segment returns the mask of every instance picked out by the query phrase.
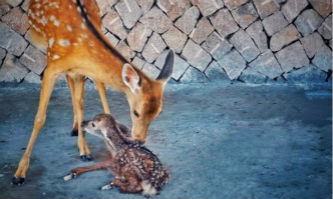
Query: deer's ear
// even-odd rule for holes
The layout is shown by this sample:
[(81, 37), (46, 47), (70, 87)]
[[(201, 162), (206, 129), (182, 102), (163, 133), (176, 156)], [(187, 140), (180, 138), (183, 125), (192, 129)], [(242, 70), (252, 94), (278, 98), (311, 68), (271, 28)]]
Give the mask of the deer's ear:
[(141, 88), (141, 78), (137, 72), (130, 64), (127, 63), (123, 65), (122, 74), (122, 79), (125, 84), (125, 85), (129, 87), (132, 93), (134, 93), (139, 89)]
[(159, 80), (165, 83), (168, 81), (171, 76), (172, 72), (173, 72), (174, 56), (173, 50), (170, 50), (165, 60), (164, 66), (163, 67), (158, 77), (157, 76), (157, 80)]

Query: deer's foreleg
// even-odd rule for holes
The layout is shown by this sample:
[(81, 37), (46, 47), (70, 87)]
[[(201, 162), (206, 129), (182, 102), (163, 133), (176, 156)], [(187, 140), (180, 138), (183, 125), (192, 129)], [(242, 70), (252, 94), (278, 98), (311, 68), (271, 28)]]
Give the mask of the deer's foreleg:
[(52, 69), (48, 68), (47, 68), (44, 73), (40, 95), (40, 97), (38, 109), (37, 113), (35, 117), (34, 124), (31, 136), (29, 142), (27, 146), (24, 154), (20, 161), (18, 168), (12, 181), (15, 184), (21, 184), (23, 183), (29, 166), (30, 156), (34, 145), (38, 135), (45, 122), (46, 118), (46, 112), (49, 100), (58, 74), (53, 71)]
[(104, 83), (97, 81), (95, 81), (96, 87), (99, 93), (102, 104), (104, 111), (106, 114), (110, 114), (110, 111), (106, 96), (106, 91)]
[(82, 174), (87, 172), (97, 170), (101, 170), (106, 169), (110, 167), (110, 161), (104, 161), (106, 162), (101, 162), (90, 166), (80, 167), (73, 169), (69, 174), (64, 177), (64, 180), (67, 181), (77, 177)]
[(67, 75), (66, 74), (67, 83), (70, 90), (72, 102), (73, 108), (73, 126), (71, 134), (71, 136), (78, 136), (78, 123), (76, 115), (77, 110), (76, 112), (75, 99), (74, 80), (71, 76)]
[(84, 135), (81, 126), (82, 120), (83, 122), (84, 106), (84, 76), (79, 75), (75, 75), (73, 78), (74, 82), (74, 104), (75, 108), (74, 109), (76, 112), (76, 116), (78, 127), (78, 145), (80, 156), (83, 161), (90, 161), (92, 158), (90, 154), (90, 150), (89, 149)]

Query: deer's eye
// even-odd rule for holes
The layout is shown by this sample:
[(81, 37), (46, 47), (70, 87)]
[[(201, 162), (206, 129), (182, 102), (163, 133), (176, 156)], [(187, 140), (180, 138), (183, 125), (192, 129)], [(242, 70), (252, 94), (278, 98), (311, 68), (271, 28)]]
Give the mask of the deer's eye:
[(136, 117), (140, 117), (139, 113), (135, 110), (133, 111), (135, 112), (133, 112)]
[(96, 124), (92, 123), (92, 127), (95, 127), (95, 125)]

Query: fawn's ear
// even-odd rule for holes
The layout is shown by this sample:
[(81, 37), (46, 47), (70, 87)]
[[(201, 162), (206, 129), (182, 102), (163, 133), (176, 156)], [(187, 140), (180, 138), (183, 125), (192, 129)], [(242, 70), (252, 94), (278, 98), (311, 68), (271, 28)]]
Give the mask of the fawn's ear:
[(122, 79), (126, 86), (127, 85), (129, 87), (132, 93), (133, 93), (137, 92), (135, 91), (141, 88), (141, 78), (137, 72), (130, 64), (127, 63), (123, 65), (122, 74)]

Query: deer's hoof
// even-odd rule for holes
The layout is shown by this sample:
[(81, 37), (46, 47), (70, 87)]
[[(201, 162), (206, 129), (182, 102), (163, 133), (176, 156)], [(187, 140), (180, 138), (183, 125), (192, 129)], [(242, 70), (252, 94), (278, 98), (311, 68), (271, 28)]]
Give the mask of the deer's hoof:
[(70, 173), (67, 175), (63, 177), (64, 181), (68, 181), (72, 179), (77, 177), (77, 174), (75, 173), (71, 173), (73, 172)]
[(78, 130), (77, 129), (73, 129), (71, 133), (71, 136), (78, 136)]
[(14, 185), (18, 185), (19, 186), (24, 184), (25, 180), (25, 178), (23, 177), (18, 177), (14, 176), (12, 179), (12, 184)]
[(94, 158), (89, 154), (87, 155), (81, 155), (80, 157), (82, 161), (90, 161)]
[(113, 183), (108, 183), (110, 184), (105, 185), (100, 188), (100, 190), (108, 190), (113, 188), (113, 186), (114, 188)]

